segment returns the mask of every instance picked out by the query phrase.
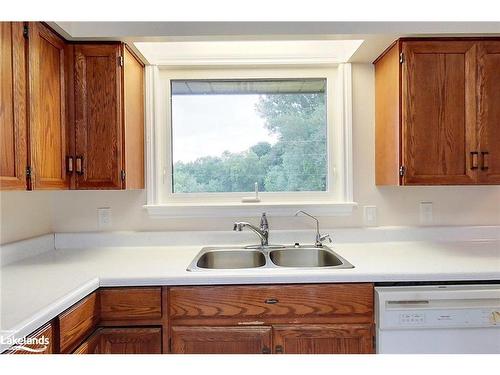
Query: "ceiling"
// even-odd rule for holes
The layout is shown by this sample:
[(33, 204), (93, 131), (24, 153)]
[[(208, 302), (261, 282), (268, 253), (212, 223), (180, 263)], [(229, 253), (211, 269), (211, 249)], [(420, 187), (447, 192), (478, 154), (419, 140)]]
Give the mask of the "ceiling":
[(309, 40), (313, 41), (328, 40), (365, 40), (348, 61), (370, 63), (396, 39), (403, 36), (500, 36), (500, 22), (50, 22), (49, 24), (69, 40), (120, 40), (129, 44), (142, 57), (145, 62), (150, 62), (132, 44), (136, 42), (189, 42), (212, 41), (266, 41)]

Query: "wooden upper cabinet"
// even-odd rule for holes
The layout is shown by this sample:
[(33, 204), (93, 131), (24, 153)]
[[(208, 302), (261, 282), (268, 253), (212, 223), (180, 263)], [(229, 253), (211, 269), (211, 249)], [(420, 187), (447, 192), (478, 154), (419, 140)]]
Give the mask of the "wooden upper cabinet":
[(75, 159), (76, 189), (122, 189), (122, 183), (121, 174), (123, 161), (122, 142), (123, 133), (122, 128), (122, 112), (121, 101), (122, 87), (120, 57), (120, 44), (79, 44), (74, 47), (75, 130)]
[(192, 327), (174, 326), (171, 333), (172, 347), (171, 352), (175, 354), (258, 354), (260, 353), (267, 354), (271, 352), (271, 327), (216, 327), (202, 326)]
[(145, 173), (144, 168), (145, 162), (144, 155), (145, 151), (144, 146), (144, 119), (145, 115), (144, 108), (144, 66), (130, 51), (127, 47), (123, 46), (124, 67), (123, 68), (123, 100), (124, 106), (123, 110), (124, 116), (124, 164), (123, 168), (126, 173), (124, 177), (124, 188), (129, 189), (143, 189), (144, 185)]
[(26, 189), (27, 145), (26, 91), (25, 48), (25, 40), (23, 36), (23, 22), (0, 22), (0, 145), (0, 189)]
[(469, 162), (473, 159), (467, 156), (477, 149), (475, 121), (475, 83), (476, 47), (474, 42), (456, 41), (416, 41), (412, 42), (404, 42), (402, 47), (404, 59), (403, 63), (402, 102), (404, 164), (405, 170), (403, 177), (404, 184), (470, 184), (476, 182), (476, 171)]
[(496, 89), (500, 85), (499, 60), (499, 40), (484, 41), (477, 39), (400, 39), (375, 61), (376, 101), (376, 185), (457, 185), (491, 183), (500, 183), (500, 150), (500, 134), (498, 125), (500, 117), (500, 95)]
[(111, 44), (78, 44), (74, 46), (74, 111), (75, 133), (75, 170), (76, 174), (75, 187), (79, 189), (122, 189), (127, 188), (138, 189), (144, 187), (144, 67), (120, 42)]
[(368, 324), (363, 325), (349, 324), (323, 325), (299, 325), (273, 326), (273, 353), (280, 354), (368, 354), (373, 353), (373, 337), (372, 326)]
[(69, 180), (66, 170), (67, 142), (66, 94), (65, 85), (66, 81), (65, 66), (65, 41), (41, 23), (34, 22), (29, 24), (28, 50), (29, 66), (29, 117), (31, 164), (32, 173), (31, 179), (32, 189), (68, 189)]
[(482, 42), (478, 43), (478, 87), (477, 91), (478, 103), (478, 116), (477, 120), (479, 144), (478, 150), (479, 166), (478, 174), (480, 183), (487, 184), (500, 184), (500, 41)]

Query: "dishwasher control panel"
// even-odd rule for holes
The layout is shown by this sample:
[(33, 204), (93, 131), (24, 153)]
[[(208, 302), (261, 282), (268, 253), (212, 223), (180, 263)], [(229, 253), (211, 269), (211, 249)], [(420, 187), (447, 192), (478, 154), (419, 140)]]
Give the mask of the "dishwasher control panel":
[(500, 329), (500, 285), (489, 285), (487, 286), (434, 286), (412, 287), (376, 287), (376, 307), (377, 327), (382, 330), (386, 329), (390, 330), (447, 328), (474, 328), (491, 327)]
[(444, 310), (434, 309), (430, 309), (426, 311), (412, 310), (395, 310), (391, 311), (386, 310), (383, 318), (379, 322), (380, 329), (393, 329), (413, 327), (427, 328), (440, 327), (487, 327), (498, 326), (500, 329), (500, 312), (492, 309), (448, 309)]

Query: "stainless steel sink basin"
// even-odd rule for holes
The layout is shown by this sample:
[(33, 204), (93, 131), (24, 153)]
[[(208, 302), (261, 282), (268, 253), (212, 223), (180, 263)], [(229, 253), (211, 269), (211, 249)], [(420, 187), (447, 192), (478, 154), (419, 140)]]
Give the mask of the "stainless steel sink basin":
[(258, 249), (250, 249), (246, 247), (209, 247), (203, 248), (193, 260), (187, 269), (189, 271), (200, 271), (207, 270), (267, 268), (272, 268), (276, 269), (285, 268), (316, 269), (341, 269), (354, 268), (353, 265), (326, 246), (321, 247), (309, 246), (272, 246), (270, 247), (262, 247)]
[(231, 269), (252, 268), (261, 267), (266, 264), (266, 260), (265, 256), (261, 251), (238, 249), (212, 249), (214, 250), (204, 252), (199, 258), (195, 265), (199, 268), (208, 269)]
[(344, 263), (332, 252), (321, 248), (290, 248), (288, 249), (271, 251), (269, 255), (271, 260), (275, 265), (283, 267), (325, 267), (340, 266)]

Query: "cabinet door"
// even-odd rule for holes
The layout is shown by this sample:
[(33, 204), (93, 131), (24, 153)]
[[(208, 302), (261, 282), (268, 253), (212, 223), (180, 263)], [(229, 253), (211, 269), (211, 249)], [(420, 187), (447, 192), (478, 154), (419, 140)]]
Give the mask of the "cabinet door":
[(488, 184), (500, 184), (500, 41), (490, 41), (478, 43), (478, 119), (479, 153), (479, 183)]
[(75, 154), (76, 189), (122, 189), (121, 175), (122, 165), (122, 147), (121, 70), (119, 61), (121, 46), (117, 44), (79, 44), (74, 47), (75, 59), (74, 80), (75, 100)]
[(329, 325), (324, 324), (320, 325), (295, 325), (273, 326), (273, 337), (274, 353), (297, 354), (367, 354), (373, 352), (373, 343), (372, 326), (368, 324), (361, 325), (351, 324), (339, 325), (341, 324)]
[(65, 98), (65, 42), (58, 36), (42, 24), (35, 22), (29, 24), (29, 100), (30, 104), (29, 119), (31, 154), (31, 162), (32, 172), (31, 181), (33, 189), (67, 189), (69, 185), (69, 178), (66, 172), (67, 138)]
[(25, 55), (24, 51), (25, 41), (23, 35), (23, 22), (0, 22), (0, 145), (0, 189), (26, 189), (27, 144), (26, 93)]
[(34, 344), (26, 344), (26, 347), (31, 350), (19, 349), (13, 349), (6, 352), (9, 354), (54, 354), (54, 330), (52, 325), (53, 324), (49, 323), (44, 326), (35, 332), (29, 335), (28, 338), (33, 339)]
[(72, 353), (76, 354), (161, 354), (161, 328), (142, 328), (126, 327), (124, 328), (99, 328)]
[(403, 142), (403, 163), (406, 169), (403, 181), (405, 185), (475, 184), (477, 178), (476, 157), (473, 153), (477, 151), (476, 134), (476, 94), (475, 90), (476, 54), (476, 43), (467, 41), (411, 41), (403, 43), (404, 62), (403, 67), (403, 90), (402, 94), (403, 118), (402, 126)]
[(171, 352), (177, 354), (247, 354), (270, 353), (271, 341), (271, 327), (265, 327), (193, 327), (173, 326), (171, 337), (172, 343)]

